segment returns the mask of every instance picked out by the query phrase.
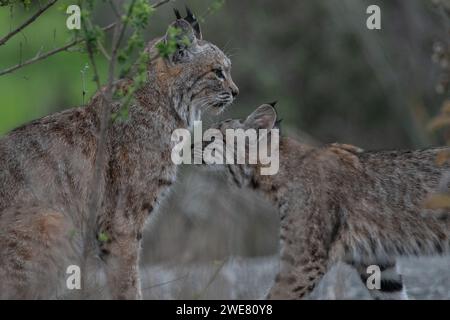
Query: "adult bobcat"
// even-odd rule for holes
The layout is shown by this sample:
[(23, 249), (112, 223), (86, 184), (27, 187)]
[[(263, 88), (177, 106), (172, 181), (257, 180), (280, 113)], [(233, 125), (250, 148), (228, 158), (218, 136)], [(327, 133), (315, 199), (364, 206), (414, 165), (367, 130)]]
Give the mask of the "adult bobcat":
[[(108, 129), (106, 143), (106, 164), (101, 172), (98, 192), (101, 204), (96, 216), (95, 225), (86, 225), (89, 213), (88, 202), (99, 140), (98, 135), (100, 123), (100, 100), (97, 94), (86, 107), (72, 109), (45, 117), (14, 130), (0, 140), (0, 298), (57, 298), (57, 289), (66, 284), (66, 268), (70, 265), (81, 265), (85, 236), (82, 231), (92, 233), (97, 241), (97, 254), (102, 259), (110, 292), (113, 298), (135, 299), (141, 297), (138, 267), (140, 242), (145, 221), (158, 205), (163, 194), (174, 181), (177, 167), (171, 162), (170, 153), (174, 143), (170, 140), (173, 129), (190, 127), (205, 109), (219, 111), (230, 104), (239, 91), (230, 76), (231, 63), (224, 53), (214, 45), (202, 39), (199, 26), (193, 15), (188, 10), (188, 16), (183, 19), (177, 13), (177, 20), (171, 25), (182, 30), (178, 49), (168, 57), (158, 56), (156, 44), (167, 40), (167, 36), (151, 41), (146, 50), (152, 58), (149, 63), (146, 84), (134, 94), (134, 101), (129, 109), (129, 120), (112, 122)], [(86, 270), (81, 270), (82, 277), (90, 275)], [(113, 109), (120, 107), (115, 103)], [(185, 36), (190, 40), (188, 45)]]
[[(423, 201), (436, 190), (443, 173), (449, 170), (448, 164), (441, 166), (436, 165), (436, 156), (445, 148), (435, 148), (426, 150), (365, 152), (354, 146), (333, 144), (322, 147), (314, 147), (302, 144), (289, 138), (281, 138), (279, 145), (279, 172), (274, 175), (260, 175), (261, 165), (226, 165), (229, 175), (236, 184), (259, 190), (278, 206), (280, 217), (281, 260), (280, 271), (267, 298), (280, 299), (296, 299), (305, 297), (316, 285), (331, 266), (338, 261), (349, 263), (357, 269), (365, 284), (367, 277), (367, 265), (379, 265), (381, 272), (381, 290), (369, 290), (374, 298), (406, 298), (401, 278), (395, 270), (395, 257), (406, 255), (413, 256), (448, 253), (450, 244), (450, 220), (446, 212), (433, 212), (423, 208)], [(245, 120), (226, 120), (212, 127), (221, 131), (224, 138), (227, 129), (273, 129), (278, 118), (272, 105), (262, 105)]]

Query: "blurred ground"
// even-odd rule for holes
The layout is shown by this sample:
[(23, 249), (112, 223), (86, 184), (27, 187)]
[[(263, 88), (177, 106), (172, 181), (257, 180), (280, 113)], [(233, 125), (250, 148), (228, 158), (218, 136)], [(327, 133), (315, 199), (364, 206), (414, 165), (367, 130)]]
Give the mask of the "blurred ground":
[[(254, 258), (230, 258), (226, 261), (216, 261), (208, 263), (190, 264), (179, 266), (170, 266), (163, 264), (147, 266), (143, 271), (143, 293), (144, 299), (263, 299), (275, 276), (278, 263), (277, 256)], [(445, 300), (450, 299), (450, 277), (448, 269), (450, 262), (450, 258), (434, 258), (402, 259), (400, 263), (400, 269), (403, 275), (405, 286), (410, 299), (416, 300), (429, 299)], [(326, 275), (318, 287), (314, 290), (309, 299), (371, 299), (370, 295), (359, 279), (358, 274), (350, 267), (346, 265), (338, 265), (330, 270)]]
[[(277, 211), (258, 195), (251, 191), (230, 187), (219, 173), (211, 173), (201, 169), (194, 169), (185, 167), (173, 191), (158, 213), (150, 221), (143, 246), (142, 269), (142, 285), (144, 298), (149, 299), (263, 299), (275, 276), (278, 268), (277, 248), (278, 244), (278, 220)], [(429, 257), (417, 259), (401, 259), (399, 265), (404, 278), (405, 284), (411, 299), (450, 299), (450, 257)], [(346, 265), (342, 264), (331, 270), (312, 294), (311, 299), (367, 299), (371, 298), (355, 271)]]

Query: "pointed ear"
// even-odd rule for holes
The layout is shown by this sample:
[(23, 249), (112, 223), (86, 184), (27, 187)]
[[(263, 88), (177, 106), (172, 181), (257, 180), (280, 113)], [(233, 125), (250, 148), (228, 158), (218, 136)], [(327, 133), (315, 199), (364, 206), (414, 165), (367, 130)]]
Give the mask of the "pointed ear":
[(271, 105), (267, 104), (263, 104), (256, 109), (253, 113), (248, 116), (244, 123), (247, 128), (252, 128), (257, 130), (260, 129), (265, 129), (270, 130), (274, 127), (277, 120), (277, 115), (275, 109)]
[(202, 39), (202, 35), (199, 23), (197, 19), (190, 9), (186, 5), (186, 12), (187, 16), (184, 19), (189, 22), (192, 27), (194, 30), (198, 39)]
[(190, 23), (183, 19), (178, 19), (170, 25), (163, 40), (167, 44), (171, 46), (175, 44), (176, 48), (175, 52), (169, 56), (171, 61), (175, 63), (180, 62), (185, 62), (189, 60), (196, 51), (197, 47), (197, 38), (194, 30)]
[(164, 38), (165, 41), (176, 40), (177, 45), (182, 46), (188, 46), (197, 43), (197, 38), (195, 34), (195, 30), (193, 28), (190, 23), (183, 19), (179, 19), (172, 23), (171, 23), (168, 29)]
[(178, 9), (174, 8), (174, 13), (177, 20), (183, 19), (184, 20), (188, 22), (192, 27), (195, 33), (195, 35), (198, 39), (202, 40), (202, 35), (200, 26), (198, 21), (196, 17), (190, 9), (190, 8), (186, 6), (186, 17), (182, 17)]

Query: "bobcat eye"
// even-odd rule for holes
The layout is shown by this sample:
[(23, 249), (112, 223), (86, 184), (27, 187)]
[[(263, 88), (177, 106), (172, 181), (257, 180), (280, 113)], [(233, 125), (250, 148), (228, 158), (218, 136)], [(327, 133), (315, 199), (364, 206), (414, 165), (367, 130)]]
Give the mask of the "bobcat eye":
[(222, 80), (226, 79), (225, 78), (225, 76), (222, 70), (223, 69), (220, 69), (216, 68), (218, 69), (213, 69), (213, 71), (217, 77), (218, 78)]

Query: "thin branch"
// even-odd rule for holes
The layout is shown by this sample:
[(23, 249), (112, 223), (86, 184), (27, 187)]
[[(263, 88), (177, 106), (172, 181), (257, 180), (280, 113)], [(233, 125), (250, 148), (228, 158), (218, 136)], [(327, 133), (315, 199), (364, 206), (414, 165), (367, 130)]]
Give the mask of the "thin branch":
[[(94, 51), (90, 43), (87, 42), (86, 45), (87, 50), (89, 59), (93, 68), (94, 75), (94, 79), (96, 83), (97, 87), (97, 88), (101, 93), (101, 84), (98, 70), (96, 62), (94, 58)], [(86, 36), (88, 32), (88, 28), (84, 22), (83, 25), (83, 29)], [(90, 20), (89, 19), (86, 21), (90, 28), (93, 29), (92, 24)], [(116, 31), (117, 27), (117, 23), (115, 23), (114, 26), (114, 34)], [(100, 42), (97, 38), (97, 44), (101, 43)], [(106, 52), (106, 57), (108, 60), (108, 56)]]
[(119, 36), (115, 39), (115, 42), (113, 39), (113, 48), (111, 56), (110, 69), (110, 80), (111, 83), (111, 78), (114, 74), (115, 59), (117, 55), (118, 50), (120, 46), (120, 44), (124, 36), (125, 32), (126, 29), (134, 7), (136, 0), (132, 0), (132, 1), (129, 7), (125, 20), (120, 26)]
[[(10, 73), (16, 70), (44, 59), (51, 56), (63, 51), (65, 51), (70, 48), (84, 41), (84, 39), (77, 39), (63, 46), (49, 51), (41, 55), (42, 54), (37, 54), (35, 57), (24, 62), (0, 71), (0, 76)], [(101, 29), (105, 31), (112, 29), (117, 24), (113, 23)]]
[(141, 289), (142, 291), (151, 290), (155, 288), (167, 285), (184, 279), (188, 277), (189, 275), (189, 273), (174, 279), (159, 283), (148, 286)]
[[(101, 103), (101, 109), (99, 139), (99, 143), (97, 149), (97, 156), (93, 180), (93, 185), (96, 186), (98, 183), (102, 165), (104, 165), (106, 144), (106, 136), (111, 112), (112, 88), (114, 80), (117, 53), (128, 21), (132, 13), (135, 2), (135, 0), (133, 0), (129, 8), (125, 21), (122, 24), (119, 19), (114, 29), (112, 44), (112, 51), (108, 69), (108, 82), (105, 90), (102, 90), (98, 77), (98, 74), (92, 50), (88, 43), (87, 48), (90, 60), (94, 68), (94, 71), (97, 82), (98, 89), (102, 96)], [(95, 214), (99, 205), (97, 193), (98, 187), (95, 186), (91, 195), (90, 205), (89, 206), (90, 214), (89, 218), (91, 223), (95, 221)]]
[(162, 0), (152, 5), (152, 7), (156, 9), (157, 8), (160, 6), (161, 6), (171, 1), (172, 0)]
[[(107, 136), (112, 106), (113, 84), (115, 71), (116, 59), (121, 40), (128, 21), (131, 15), (136, 0), (133, 0), (129, 8), (125, 21), (123, 23), (119, 18), (114, 28), (112, 51), (109, 63), (108, 72), (108, 82), (105, 90), (102, 90), (92, 48), (89, 42), (86, 42), (89, 58), (93, 67), (98, 89), (101, 95), (100, 104), (100, 126), (98, 136), (98, 141), (94, 171), (92, 179), (92, 189), (88, 203), (88, 210), (87, 225), (92, 227), (95, 223), (98, 209), (100, 205), (100, 199), (99, 195), (100, 183), (107, 157), (106, 151), (107, 145)], [(87, 231), (85, 235), (85, 245), (82, 264), (85, 265), (88, 259), (95, 247), (95, 235), (91, 232)], [(83, 24), (85, 33), (87, 34), (87, 27)], [(83, 287), (86, 287), (83, 282)]]
[(40, 55), (39, 54), (35, 56), (35, 57), (24, 62), (11, 67), (0, 71), (0, 76), (10, 73), (18, 69), (34, 63), (44, 59), (55, 54), (59, 52), (64, 51), (80, 42), (84, 41), (83, 40), (77, 39), (62, 47), (49, 51), (44, 54)]
[(199, 299), (207, 292), (211, 285), (216, 279), (222, 269), (226, 263), (228, 259), (229, 258), (225, 258), (215, 271), (212, 276), (209, 280), (208, 282), (201, 292), (196, 295), (197, 296), (193, 298), (195, 299)]
[[(93, 185), (89, 200), (88, 201), (88, 208), (86, 226), (94, 226), (97, 215), (96, 215), (99, 205), (99, 195), (98, 197), (99, 188), (102, 172), (102, 166), (105, 162), (106, 136), (106, 131), (107, 123), (105, 124), (105, 116), (106, 110), (109, 110), (110, 101), (109, 97), (106, 97), (106, 93), (102, 90), (99, 73), (95, 59), (92, 44), (88, 41), (86, 41), (86, 48), (88, 53), (88, 57), (94, 73), (94, 79), (96, 83), (98, 91), (101, 95), (100, 104), (100, 110), (102, 113), (100, 121), (99, 144), (98, 142), (94, 173), (92, 179)], [(89, 257), (95, 249), (95, 243), (96, 235), (88, 229), (84, 236), (84, 240), (83, 259), (81, 265), (83, 270), (85, 268)], [(88, 295), (86, 291), (86, 280), (83, 276), (82, 281), (82, 291), (80, 291), (80, 298), (84, 298)], [(86, 39), (88, 34), (88, 27), (92, 28), (90, 20), (86, 20), (87, 24), (83, 22), (83, 29)], [(114, 25), (114, 33), (113, 38), (116, 37), (118, 26), (117, 21)], [(110, 91), (108, 86), (106, 91)]]
[(111, 58), (108, 53), (107, 51), (99, 39), (97, 39), (97, 46), (99, 50), (108, 61), (112, 60), (111, 59)]
[[(70, 48), (84, 41), (84, 39), (77, 39), (59, 48), (54, 49), (45, 53), (41, 55), (37, 55), (33, 58), (26, 61), (0, 71), (0, 76), (11, 73), (21, 68), (29, 65), (49, 57), (55, 54), (65, 51)], [(13, 31), (5, 37), (0, 40), (0, 45), (5, 43), (8, 39), (21, 30), (27, 25), (31, 23), (32, 21), (20, 28)], [(172, 0), (162, 0), (152, 5), (153, 8), (157, 8), (171, 1)], [(109, 25), (101, 29), (104, 31), (110, 30), (117, 24), (114, 22)], [(106, 55), (104, 56), (109, 60), (112, 58)], [(34, 19), (38, 18), (36, 16)], [(57, 0), (52, 1), (56, 2)]]
[(118, 9), (115, 4), (112, 0), (109, 0), (108, 2), (113, 12), (117, 19), (120, 19), (121, 17), (121, 16)]
[(3, 45), (11, 38), (22, 30), (29, 25), (48, 9), (58, 1), (56, 0), (51, 0), (51, 1), (47, 3), (44, 7), (41, 8), (32, 16), (21, 25), (17, 28), (9, 33), (7, 35), (0, 39), (0, 46)]

